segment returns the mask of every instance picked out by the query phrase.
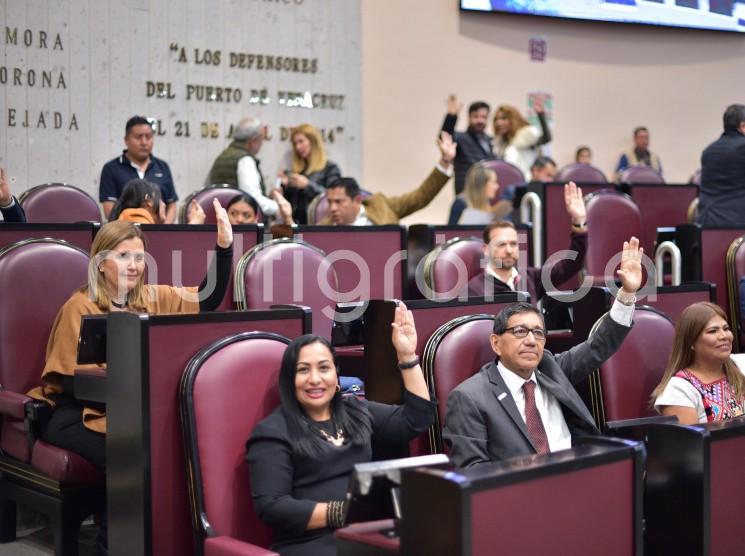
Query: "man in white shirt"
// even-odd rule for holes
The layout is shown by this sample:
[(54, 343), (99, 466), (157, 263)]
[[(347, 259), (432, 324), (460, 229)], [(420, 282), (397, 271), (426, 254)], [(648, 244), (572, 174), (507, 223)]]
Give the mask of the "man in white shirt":
[(213, 164), (210, 174), (209, 180), (211, 184), (227, 184), (236, 186), (251, 195), (257, 202), (263, 214), (267, 216), (275, 216), (278, 211), (278, 206), (276, 201), (268, 197), (260, 167), (260, 162), (257, 156), (263, 144), (265, 133), (264, 127), (259, 119), (254, 117), (243, 118), (236, 126), (232, 135), (233, 141), (217, 158)]
[(590, 413), (573, 386), (582, 380), (618, 349), (631, 328), (636, 293), (640, 286), (642, 277), (640, 259), (642, 252), (635, 237), (625, 244), (619, 274), (622, 286), (611, 310), (602, 320), (594, 336), (558, 356), (544, 351), (546, 334), (542, 316), (535, 307), (524, 302), (508, 305), (495, 317), (494, 332), (489, 338), (497, 360), (486, 365), (476, 374), (459, 385), (449, 396), (443, 437), (451, 448), (450, 457), (457, 467), (466, 467), (530, 454), (550, 452), (570, 448), (575, 435), (600, 434)]

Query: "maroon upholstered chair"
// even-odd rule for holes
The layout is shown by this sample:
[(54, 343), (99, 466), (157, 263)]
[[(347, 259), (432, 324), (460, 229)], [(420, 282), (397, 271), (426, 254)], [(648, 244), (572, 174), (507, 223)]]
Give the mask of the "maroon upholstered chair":
[(623, 242), (628, 240), (632, 236), (639, 238), (643, 246), (645, 240), (644, 236), (640, 210), (636, 204), (628, 195), (610, 190), (602, 190), (586, 196), (587, 220), (590, 238), (585, 259), (586, 274), (592, 278), (598, 286), (604, 284), (606, 277), (613, 282), (615, 271), (618, 265), (607, 267), (610, 260), (621, 253)]
[(745, 241), (745, 236), (741, 236), (733, 241), (729, 246), (726, 257), (727, 293), (729, 302), (730, 312), (730, 325), (734, 335), (734, 352), (740, 352), (745, 343), (745, 326), (743, 326), (743, 315), (741, 309), (740, 289), (739, 286), (741, 280), (745, 275), (745, 248), (743, 244)]
[[(188, 208), (192, 200), (196, 200), (205, 212), (205, 224), (216, 224), (216, 220), (214, 210), (212, 206), (212, 200), (216, 197), (224, 208), (236, 196), (243, 192), (242, 191), (228, 184), (214, 184), (196, 191), (187, 196), (179, 209), (179, 222), (184, 224), (188, 223), (187, 220)], [(263, 222), (263, 216), (259, 207), (257, 214), (257, 222)]]
[(483, 256), (483, 239), (471, 237), (469, 238), (455, 238), (437, 247), (426, 256), (424, 262), (424, 276), (425, 284), (429, 288), (428, 297), (432, 299), (452, 299), (457, 297), (467, 290), (468, 281), (483, 270), (481, 263)]
[(71, 223), (83, 221), (102, 221), (100, 208), (96, 200), (82, 190), (72, 185), (60, 183), (50, 183), (33, 187), (19, 195), (19, 201), (26, 214), (27, 221), (31, 223)]
[(502, 190), (511, 185), (525, 183), (526, 181), (525, 177), (521, 170), (516, 166), (508, 162), (499, 160), (491, 160), (489, 161), (482, 161), (481, 164), (490, 169), (496, 173), (498, 182)]
[(245, 445), (255, 426), (279, 405), (278, 378), (282, 356), (289, 342), (288, 338), (272, 333), (246, 332), (218, 340), (194, 356), (185, 369), (180, 386), (180, 401), (183, 431), (189, 469), (189, 485), (193, 524), (196, 536), (196, 554), (214, 556), (272, 556), (274, 552), (262, 548), (270, 545), (270, 530), (258, 519), (252, 504), (248, 467), (245, 460)]
[(45, 348), (56, 314), (67, 298), (87, 280), (88, 256), (84, 251), (61, 240), (45, 239), (29, 239), (0, 250), (0, 291), (4, 292), (0, 306), (0, 519), (0, 542), (9, 542), (15, 539), (16, 502), (31, 507), (49, 516), (55, 539), (55, 554), (66, 555), (77, 554), (77, 538), (80, 524), (87, 515), (102, 508), (104, 489), (102, 473), (80, 456), (36, 439), (33, 417), (47, 405), (27, 397), (24, 393), (40, 384), (45, 360)]
[[(650, 396), (662, 378), (672, 346), (674, 337), (674, 323), (663, 313), (648, 306), (640, 306), (635, 309), (633, 327), (617, 352), (590, 375), (590, 395), (593, 415), (599, 428), (603, 429), (607, 421), (614, 421), (652, 416), (656, 414), (650, 404)], [(598, 319), (590, 334), (594, 333), (601, 319)], [(601, 318), (610, 318), (607, 313)]]
[(338, 281), (336, 273), (323, 251), (302, 241), (290, 238), (279, 238), (257, 245), (243, 255), (237, 265), (234, 278), (234, 297), (239, 310), (256, 309), (267, 309), (279, 304), (295, 304), (309, 306), (312, 310), (313, 332), (330, 339), (335, 307), (337, 302)]
[(566, 182), (570, 181), (592, 183), (607, 183), (607, 179), (602, 171), (596, 167), (590, 164), (574, 163), (564, 167), (559, 171), (555, 181), (560, 182)]
[(430, 338), (425, 346), (422, 365), (429, 388), (437, 400), (437, 409), (435, 421), (429, 431), (430, 449), (431, 453), (441, 453), (446, 450), (442, 438), (442, 428), (445, 422), (447, 399), (450, 392), (462, 382), (478, 372), (482, 366), (494, 360), (495, 356), (490, 344), (489, 337), (492, 332), (494, 319), (493, 315), (478, 314), (455, 318), (440, 327)]
[(641, 165), (637, 165), (635, 166), (631, 166), (621, 171), (618, 176), (618, 183), (638, 184), (665, 183), (665, 181), (661, 174), (649, 167)]

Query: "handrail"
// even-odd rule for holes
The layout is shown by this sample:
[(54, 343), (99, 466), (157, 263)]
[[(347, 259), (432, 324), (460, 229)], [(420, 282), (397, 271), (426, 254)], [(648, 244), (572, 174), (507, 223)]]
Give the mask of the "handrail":
[(532, 222), (532, 228), (533, 266), (537, 268), (541, 267), (543, 263), (542, 256), (543, 252), (542, 239), (542, 202), (540, 196), (534, 192), (527, 192), (522, 198), (520, 202), (520, 218), (523, 223)]
[(672, 285), (677, 286), (681, 284), (681, 275), (682, 261), (681, 252), (678, 246), (671, 241), (663, 241), (657, 248), (655, 253), (656, 283), (658, 287), (664, 285), (664, 260), (665, 255), (669, 255), (671, 259), (672, 279)]

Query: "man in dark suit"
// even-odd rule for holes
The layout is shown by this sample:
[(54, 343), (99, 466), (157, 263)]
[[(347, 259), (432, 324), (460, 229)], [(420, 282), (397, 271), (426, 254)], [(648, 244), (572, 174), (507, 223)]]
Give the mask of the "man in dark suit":
[(492, 137), (485, 132), (488, 121), (490, 107), (485, 101), (475, 101), (468, 107), (468, 129), (464, 132), (455, 132), (458, 115), (464, 104), (454, 95), (449, 95), (447, 102), (448, 111), (442, 125), (441, 130), (451, 135), (457, 145), (454, 167), (455, 178), (454, 182), (456, 195), (462, 192), (464, 188), (466, 174), (471, 166), (479, 161), (496, 159), (492, 151)]
[[(573, 182), (569, 182), (564, 188), (565, 208), (572, 222), (570, 239), (569, 252), (574, 254), (574, 259), (566, 257), (554, 262), (551, 257), (541, 268), (527, 266), (525, 259), (521, 257), (517, 231), (512, 223), (507, 221), (498, 221), (490, 223), (483, 231), (483, 253), (488, 262), (483, 272), (476, 275), (468, 282), (468, 296), (489, 296), (495, 293), (514, 291), (527, 291), (531, 296), (532, 303), (537, 303), (545, 294), (547, 290), (554, 290), (582, 270), (588, 241), (586, 218), (586, 209), (581, 189)], [(549, 273), (543, 278), (545, 268)]]
[(705, 227), (717, 227), (724, 226), (737, 227), (745, 225), (745, 105), (735, 104), (728, 106), (723, 117), (724, 131), (720, 138), (705, 149), (702, 154), (701, 161), (702, 168), (698, 210), (698, 223)]
[(26, 220), (25, 214), (19, 203), (15, 197), (11, 195), (8, 182), (7, 177), (3, 168), (0, 168), (0, 213), (3, 217), (3, 221), (8, 222), (25, 222)]
[(636, 293), (641, 284), (641, 250), (637, 239), (632, 237), (624, 246), (621, 264), (618, 272), (622, 285), (615, 302), (608, 315), (604, 316), (596, 332), (588, 340), (559, 355), (544, 352), (545, 328), (541, 314), (531, 304), (519, 303), (508, 305), (495, 317), (494, 332), (489, 338), (497, 360), (486, 365), (476, 374), (459, 385), (449, 396), (443, 436), (451, 448), (450, 458), (457, 467), (466, 467), (536, 453), (545, 453), (570, 448), (575, 435), (600, 434), (590, 413), (573, 386), (584, 378), (617, 350), (630, 329)]

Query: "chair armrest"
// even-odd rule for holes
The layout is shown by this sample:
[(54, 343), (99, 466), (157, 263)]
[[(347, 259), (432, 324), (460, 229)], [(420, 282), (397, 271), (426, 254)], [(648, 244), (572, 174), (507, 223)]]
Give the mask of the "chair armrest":
[(0, 415), (22, 421), (26, 418), (26, 403), (35, 401), (34, 399), (22, 394), (12, 391), (4, 390), (0, 392)]
[(204, 548), (204, 556), (279, 556), (276, 552), (233, 538), (224, 536), (212, 537), (205, 539)]

